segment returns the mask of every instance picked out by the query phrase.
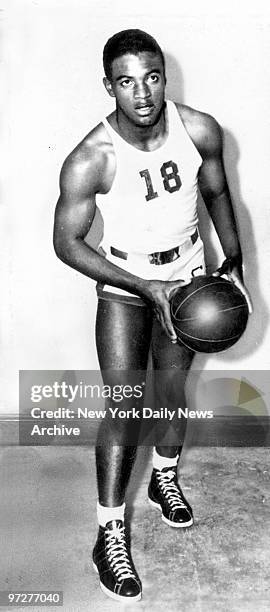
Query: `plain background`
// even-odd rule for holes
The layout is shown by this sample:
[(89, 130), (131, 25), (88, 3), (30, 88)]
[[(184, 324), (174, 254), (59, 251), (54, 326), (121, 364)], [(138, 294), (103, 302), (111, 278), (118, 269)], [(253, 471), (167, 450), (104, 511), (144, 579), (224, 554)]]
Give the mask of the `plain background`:
[[(246, 272), (246, 283), (252, 295), (255, 311), (245, 335), (237, 345), (225, 353), (209, 357), (197, 356), (196, 366), (214, 370), (266, 370), (270, 368), (269, 331), (270, 280), (269, 275), (270, 242), (269, 238), (270, 84), (270, 10), (266, 2), (200, 1), (160, 3), (138, 0), (133, 5), (125, 0), (9, 0), (2, 11), (4, 99), (5, 121), (2, 128), (4, 143), (1, 221), (2, 231), (2, 300), (1, 304), (3, 360), (1, 378), (1, 412), (6, 414), (18, 412), (18, 369), (94, 369), (98, 367), (94, 341), (96, 299), (94, 282), (64, 265), (55, 256), (52, 244), (53, 214), (59, 192), (58, 177), (63, 160), (88, 131), (112, 110), (112, 103), (103, 86), (102, 51), (107, 38), (120, 29), (139, 27), (156, 36), (167, 58), (168, 97), (213, 114), (223, 127), (225, 138), (225, 163), (241, 236)], [(203, 230), (210, 239), (207, 253), (210, 269), (223, 259), (212, 229), (202, 212)], [(100, 234), (100, 223), (98, 218), (90, 239), (96, 243)]]

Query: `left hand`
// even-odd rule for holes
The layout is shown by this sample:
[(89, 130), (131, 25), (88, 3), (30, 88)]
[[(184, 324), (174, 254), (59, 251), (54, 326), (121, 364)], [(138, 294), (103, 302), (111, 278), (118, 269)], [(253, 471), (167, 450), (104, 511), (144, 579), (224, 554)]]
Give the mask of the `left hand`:
[(177, 336), (171, 320), (170, 301), (174, 294), (182, 287), (190, 283), (190, 279), (183, 280), (182, 278), (175, 281), (162, 281), (153, 279), (145, 281), (144, 298), (145, 300), (150, 302), (156, 317), (167, 335), (174, 344), (177, 342)]
[(238, 265), (233, 259), (228, 258), (224, 260), (224, 261), (220, 268), (217, 269), (211, 276), (217, 277), (225, 275), (227, 276), (229, 280), (235, 284), (244, 296), (247, 302), (249, 313), (250, 315), (253, 311), (252, 301), (248, 291), (243, 282), (242, 267)]

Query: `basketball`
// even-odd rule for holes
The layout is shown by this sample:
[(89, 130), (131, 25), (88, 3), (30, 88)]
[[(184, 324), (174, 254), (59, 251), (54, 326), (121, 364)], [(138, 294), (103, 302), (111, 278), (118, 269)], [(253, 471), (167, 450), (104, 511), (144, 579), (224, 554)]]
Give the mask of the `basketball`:
[(248, 319), (248, 306), (245, 298), (239, 289), (231, 282), (220, 277), (200, 276), (193, 279), (191, 283), (179, 289), (171, 301), (171, 319), (179, 342), (196, 352), (213, 353), (227, 349), (237, 342), (242, 335), (246, 327)]

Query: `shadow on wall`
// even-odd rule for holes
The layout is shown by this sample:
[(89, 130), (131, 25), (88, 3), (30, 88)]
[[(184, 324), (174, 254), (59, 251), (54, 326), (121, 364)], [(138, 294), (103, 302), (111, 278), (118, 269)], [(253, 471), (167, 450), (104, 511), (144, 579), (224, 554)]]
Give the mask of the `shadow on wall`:
[(172, 55), (165, 53), (166, 73), (167, 80), (166, 91), (166, 98), (170, 99), (176, 102), (184, 103), (184, 85), (183, 74), (181, 68), (176, 60)]
[[(245, 282), (250, 291), (254, 306), (254, 314), (250, 318), (245, 341), (245, 348), (249, 354), (255, 352), (263, 341), (269, 322), (269, 308), (263, 296), (259, 281), (258, 256), (257, 249), (251, 215), (242, 198), (239, 176), (237, 168), (241, 153), (237, 142), (233, 134), (226, 127), (224, 130), (224, 160), (233, 203), (239, 231), (240, 239), (242, 247), (245, 270)], [(255, 209), (256, 207), (256, 202), (252, 202)], [(231, 357), (235, 356), (232, 350)], [(237, 344), (234, 349), (237, 350)]]

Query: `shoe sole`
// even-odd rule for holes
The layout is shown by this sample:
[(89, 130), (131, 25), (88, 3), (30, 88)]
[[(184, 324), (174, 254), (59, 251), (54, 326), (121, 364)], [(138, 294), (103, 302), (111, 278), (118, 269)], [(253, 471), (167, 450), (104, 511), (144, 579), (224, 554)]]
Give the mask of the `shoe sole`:
[[(122, 596), (113, 592), (104, 585), (100, 579), (100, 587), (103, 592), (109, 597), (114, 600), (124, 602), (128, 604), (133, 602), (140, 601), (142, 596), (141, 592), (137, 595), (135, 596), (131, 596), (125, 597), (127, 596)], [(93, 567), (97, 574), (99, 574), (98, 568), (97, 567), (95, 563), (93, 561)]]
[[(193, 518), (191, 518), (188, 522), (182, 523), (178, 523), (171, 521), (165, 517), (162, 513), (162, 521), (168, 525), (174, 528), (184, 528), (189, 527), (193, 525)], [(148, 498), (149, 504), (154, 508), (159, 510), (162, 512), (162, 510), (161, 505), (156, 502), (154, 502), (149, 496)]]

